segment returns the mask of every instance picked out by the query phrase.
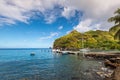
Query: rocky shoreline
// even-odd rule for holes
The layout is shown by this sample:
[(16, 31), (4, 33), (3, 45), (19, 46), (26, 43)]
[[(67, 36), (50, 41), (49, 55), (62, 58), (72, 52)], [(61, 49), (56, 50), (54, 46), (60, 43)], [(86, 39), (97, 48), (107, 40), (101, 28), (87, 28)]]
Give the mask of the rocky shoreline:
[(105, 64), (105, 66), (113, 70), (113, 72), (110, 76), (105, 78), (105, 80), (120, 80), (120, 58), (115, 58), (107, 60), (106, 60), (104, 64)]
[(96, 72), (100, 77), (103, 77), (103, 80), (120, 80), (120, 53), (109, 53), (111, 54), (107, 53), (101, 54), (102, 53), (96, 54), (98, 53), (94, 53), (90, 54), (86, 54), (85, 57), (92, 59), (90, 58), (95, 59), (103, 59), (104, 61), (104, 66), (106, 67), (102, 67), (101, 70), (102, 71)]

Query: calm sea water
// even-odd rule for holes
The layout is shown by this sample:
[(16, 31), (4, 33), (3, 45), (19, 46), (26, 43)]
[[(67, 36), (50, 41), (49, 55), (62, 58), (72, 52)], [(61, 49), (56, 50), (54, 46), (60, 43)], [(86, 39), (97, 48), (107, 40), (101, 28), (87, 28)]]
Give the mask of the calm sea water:
[[(94, 60), (87, 60), (82, 58), (75, 55), (63, 55), (52, 53), (51, 49), (46, 49), (40, 48), (42, 49), (0, 49), (0, 80), (89, 80), (100, 80), (99, 76), (96, 75), (95, 72), (96, 71), (100, 68), (101, 64)], [(30, 56), (30, 53), (33, 52), (35, 53), (35, 56)]]

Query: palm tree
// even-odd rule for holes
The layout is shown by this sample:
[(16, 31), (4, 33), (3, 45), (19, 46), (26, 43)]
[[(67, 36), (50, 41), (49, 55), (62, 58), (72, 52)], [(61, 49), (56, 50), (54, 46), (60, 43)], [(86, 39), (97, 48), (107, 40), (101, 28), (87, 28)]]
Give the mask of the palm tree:
[[(120, 27), (120, 8), (119, 8), (113, 13), (116, 15), (108, 19), (108, 22), (115, 22), (115, 26), (113, 26), (110, 30), (110, 31), (113, 30), (118, 26)], [(114, 38), (120, 40), (120, 29), (118, 29), (114, 36)]]

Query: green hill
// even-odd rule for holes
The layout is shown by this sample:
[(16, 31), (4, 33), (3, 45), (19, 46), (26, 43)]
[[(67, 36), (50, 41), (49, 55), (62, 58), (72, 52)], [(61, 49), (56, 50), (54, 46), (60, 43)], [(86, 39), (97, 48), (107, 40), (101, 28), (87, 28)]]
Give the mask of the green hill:
[(68, 50), (79, 50), (81, 48), (100, 49), (108, 50), (111, 49), (120, 49), (120, 43), (118, 41), (114, 40), (113, 34), (116, 32), (112, 31), (108, 31), (110, 32), (106, 31), (97, 30), (95, 31), (90, 31), (86, 32), (83, 34), (80, 33), (75, 30), (73, 30), (73, 31), (66, 35), (59, 38), (54, 41), (54, 43), (53, 48), (57, 49), (56, 48)]

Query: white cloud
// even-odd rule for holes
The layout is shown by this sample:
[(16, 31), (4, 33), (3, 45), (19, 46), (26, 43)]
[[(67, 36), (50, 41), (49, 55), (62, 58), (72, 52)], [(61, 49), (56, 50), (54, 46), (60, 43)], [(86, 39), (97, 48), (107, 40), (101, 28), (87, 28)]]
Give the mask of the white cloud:
[[(90, 19), (85, 19), (87, 20), (82, 21), (76, 26), (75, 26), (72, 28), (78, 31), (83, 33), (90, 30), (95, 30), (93, 31), (98, 30), (104, 30), (109, 29), (104, 27), (105, 26), (104, 23), (97, 23), (93, 24), (92, 22), (94, 22)], [(103, 25), (104, 25), (104, 26), (103, 27)]]
[(71, 17), (73, 17), (75, 14), (75, 10), (72, 8), (68, 7), (64, 7), (64, 11), (62, 12), (62, 16), (63, 16), (68, 19)]
[(78, 25), (74, 27), (74, 29), (80, 32), (83, 32), (91, 30), (90, 29), (90, 27), (92, 20), (88, 19), (84, 21), (81, 21)]
[(46, 15), (45, 20), (48, 25), (49, 24), (53, 23), (56, 19), (57, 18), (53, 15), (51, 15), (47, 17)]
[[(85, 30), (92, 29), (94, 26), (95, 28), (95, 25), (99, 24), (99, 29), (108, 30), (109, 27), (111, 27), (111, 24), (108, 24), (107, 19), (112, 16), (114, 11), (118, 8), (120, 7), (120, 0), (109, 0), (103, 1), (105, 0), (74, 0), (76, 1), (72, 0), (67, 1), (69, 0), (65, 1), (64, 5), (63, 3), (62, 5), (68, 8), (72, 8), (71, 7), (75, 9), (73, 10), (82, 11), (83, 13), (82, 19), (80, 19), (80, 21), (78, 25), (79, 26), (81, 22), (83, 22), (89, 19), (90, 19), (92, 20), (90, 25), (94, 25), (92, 26), (82, 27), (85, 28), (84, 30), (87, 29)], [(97, 27), (96, 29), (98, 29)], [(81, 31), (83, 32), (85, 31)]]
[(101, 24), (94, 24), (93, 26), (92, 24), (91, 30), (100, 30)]
[[(43, 15), (45, 21), (49, 24), (55, 22), (58, 17), (62, 16), (68, 19), (71, 17), (75, 16), (76, 11), (84, 12), (83, 13), (82, 19), (81, 17), (79, 24), (78, 24), (79, 26), (82, 21), (82, 23), (87, 20), (90, 19), (92, 20), (90, 25), (94, 25), (92, 26), (87, 26), (91, 28), (93, 28), (96, 24), (96, 27), (98, 23), (100, 27), (95, 29), (102, 29), (107, 30), (111, 25), (112, 24), (108, 24), (107, 19), (112, 16), (114, 11), (118, 8), (120, 7), (120, 0), (87, 0), (0, 0), (0, 24), (6, 24), (4, 23), (11, 24), (15, 24), (16, 22), (17, 21), (27, 23), (29, 23), (29, 20), (34, 16), (35, 16), (34, 12), (37, 12)], [(64, 9), (60, 11), (61, 10), (55, 9), (56, 4), (62, 7)]]
[(59, 30), (63, 29), (63, 26), (59, 26), (58, 28)]
[[(23, 23), (28, 23), (28, 19), (29, 21), (33, 15), (34, 16), (35, 15), (31, 12), (37, 11), (45, 15), (45, 11), (48, 9), (53, 9), (54, 5), (56, 2), (56, 0), (50, 0), (52, 1), (48, 0), (23, 0), (25, 1), (19, 0), (9, 0), (11, 1), (7, 0), (0, 0), (0, 16), (3, 18), (5, 18), (4, 21), (0, 22), (0, 23), (5, 22), (11, 24), (9, 21), (12, 21), (12, 23), (16, 23), (16, 21), (25, 22)], [(49, 23), (51, 23), (53, 18), (53, 20), (55, 19), (54, 16), (50, 15), (49, 19), (50, 18), (48, 21), (48, 17), (44, 17), (46, 18), (45, 20)]]
[(5, 18), (0, 18), (0, 24), (1, 26), (5, 24), (15, 24), (14, 20)]
[(38, 40), (43, 40), (50, 39), (54, 37), (59, 35), (59, 33), (55, 32), (51, 32), (49, 36), (42, 37)]

